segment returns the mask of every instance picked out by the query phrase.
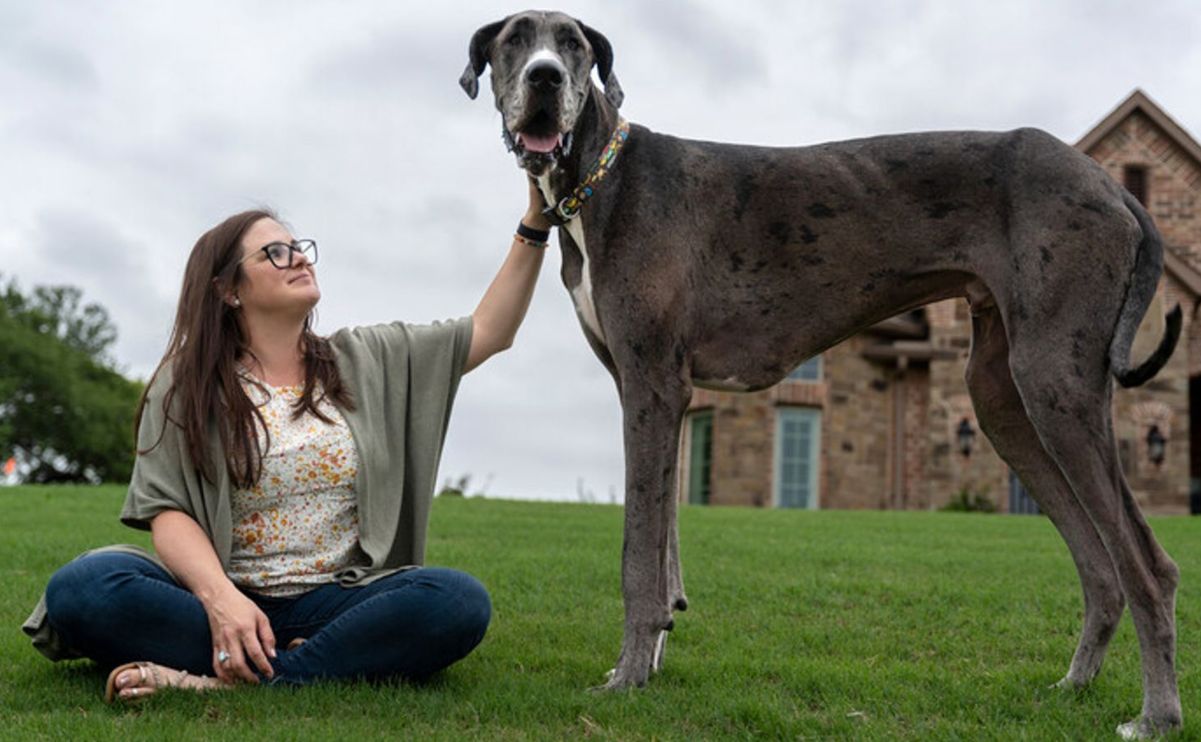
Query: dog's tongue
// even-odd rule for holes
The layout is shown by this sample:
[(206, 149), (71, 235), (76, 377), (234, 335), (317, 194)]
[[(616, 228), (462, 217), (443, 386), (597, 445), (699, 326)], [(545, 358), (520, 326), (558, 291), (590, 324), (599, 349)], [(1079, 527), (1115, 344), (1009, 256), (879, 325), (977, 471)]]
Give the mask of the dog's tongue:
[(543, 135), (536, 135), (523, 133), (519, 133), (516, 140), (528, 151), (543, 153), (551, 153), (561, 142), (561, 135), (557, 134)]

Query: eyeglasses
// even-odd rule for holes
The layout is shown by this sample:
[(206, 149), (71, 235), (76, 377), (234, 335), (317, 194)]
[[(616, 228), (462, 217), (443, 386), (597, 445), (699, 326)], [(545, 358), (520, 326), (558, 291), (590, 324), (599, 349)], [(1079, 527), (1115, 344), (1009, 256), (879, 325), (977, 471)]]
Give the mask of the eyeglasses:
[(244, 256), (238, 263), (242, 263), (261, 252), (265, 253), (267, 257), (275, 268), (280, 269), (292, 268), (294, 261), (294, 254), (301, 253), (309, 264), (316, 264), (318, 257), (317, 243), (310, 239), (301, 239), (290, 244), (283, 242), (273, 242)]

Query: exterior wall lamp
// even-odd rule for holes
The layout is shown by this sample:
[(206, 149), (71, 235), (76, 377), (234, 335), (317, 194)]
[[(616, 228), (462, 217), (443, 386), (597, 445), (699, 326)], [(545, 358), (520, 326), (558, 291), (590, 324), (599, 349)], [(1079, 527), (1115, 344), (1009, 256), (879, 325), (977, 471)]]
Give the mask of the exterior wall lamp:
[(1157, 425), (1152, 425), (1148, 431), (1146, 439), (1148, 454), (1149, 459), (1157, 466), (1161, 464), (1165, 458), (1167, 438), (1162, 433)]
[(965, 458), (970, 457), (976, 436), (976, 432), (973, 428), (969, 420), (965, 417), (960, 422), (957, 427), (956, 434), (959, 451)]

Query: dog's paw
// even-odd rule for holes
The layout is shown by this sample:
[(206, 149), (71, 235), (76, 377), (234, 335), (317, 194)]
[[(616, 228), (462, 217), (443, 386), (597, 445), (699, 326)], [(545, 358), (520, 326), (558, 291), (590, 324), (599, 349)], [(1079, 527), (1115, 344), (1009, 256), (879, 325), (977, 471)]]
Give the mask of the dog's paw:
[(1152, 736), (1140, 728), (1140, 719), (1136, 719), (1117, 726), (1116, 731), (1119, 737), (1125, 740), (1136, 740), (1147, 739)]
[(661, 657), (660, 644), (655, 644), (655, 652), (639, 652), (623, 653), (616, 666), (606, 674), (606, 682), (602, 685), (589, 689), (593, 691), (620, 691), (644, 686), (648, 680), (657, 657)]
[(1167, 720), (1161, 723), (1154, 722), (1143, 715), (1131, 721), (1121, 724), (1116, 729), (1117, 734), (1124, 740), (1136, 740), (1151, 739), (1179, 729), (1181, 725), (1180, 720)]
[(606, 674), (606, 682), (602, 685), (589, 688), (589, 691), (597, 693), (606, 692), (619, 691), (642, 687), (646, 684), (647, 680), (646, 675), (639, 679), (635, 677), (629, 677), (619, 673), (618, 668), (610, 669)]
[(1053, 684), (1048, 688), (1051, 690), (1076, 691), (1083, 689), (1088, 684), (1074, 679), (1069, 674)]
[(673, 622), (669, 614), (664, 621), (655, 622), (659, 628), (648, 630), (628, 629), (616, 665), (607, 675), (607, 681), (604, 685), (591, 689), (601, 691), (622, 690), (645, 685), (651, 674), (662, 668), (667, 633), (673, 628)]

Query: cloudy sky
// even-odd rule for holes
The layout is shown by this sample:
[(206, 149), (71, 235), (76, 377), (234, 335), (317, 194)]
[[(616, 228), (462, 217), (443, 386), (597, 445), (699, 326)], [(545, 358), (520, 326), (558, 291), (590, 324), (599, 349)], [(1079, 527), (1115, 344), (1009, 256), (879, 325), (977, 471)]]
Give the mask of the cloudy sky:
[[(228, 214), (265, 203), (278, 209), (299, 235), (321, 242), (319, 331), (396, 319), (418, 322), (470, 314), (508, 248), (511, 231), (524, 208), (524, 181), (500, 142), (500, 123), (485, 82), (478, 101), (468, 101), (457, 85), (473, 30), (523, 7), (482, 1), (453, 3), (111, 0), (100, 2), (0, 0), (0, 272), (22, 284), (72, 283), (109, 309), (120, 333), (115, 355), (128, 375), (147, 377), (164, 348), (187, 252), (200, 234)], [(1194, 1), (1049, 0), (908, 2), (611, 0), (559, 5), (609, 36), (626, 96), (624, 115), (653, 129), (701, 139), (788, 145), (914, 130), (1037, 126), (1073, 143), (1138, 86), (1192, 132), (1201, 135), (1201, 12)], [(623, 488), (620, 413), (613, 383), (587, 347), (558, 276), (559, 252), (552, 247), (532, 307), (514, 348), (464, 379), (442, 464), (442, 477), (468, 474), (491, 495), (575, 499), (581, 490), (604, 502)]]

